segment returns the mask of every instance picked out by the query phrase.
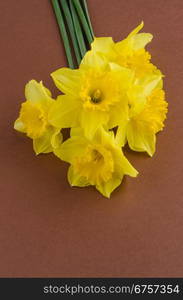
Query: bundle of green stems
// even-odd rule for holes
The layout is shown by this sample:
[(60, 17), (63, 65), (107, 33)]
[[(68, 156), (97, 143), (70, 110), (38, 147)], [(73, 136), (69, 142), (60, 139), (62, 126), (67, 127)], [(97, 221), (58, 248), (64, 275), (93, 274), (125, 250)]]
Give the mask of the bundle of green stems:
[(86, 52), (90, 49), (90, 45), (94, 39), (94, 35), (87, 6), (86, 0), (51, 0), (59, 28), (61, 37), (63, 41), (64, 46), (68, 62), (69, 67), (73, 69), (78, 67), (82, 59)]

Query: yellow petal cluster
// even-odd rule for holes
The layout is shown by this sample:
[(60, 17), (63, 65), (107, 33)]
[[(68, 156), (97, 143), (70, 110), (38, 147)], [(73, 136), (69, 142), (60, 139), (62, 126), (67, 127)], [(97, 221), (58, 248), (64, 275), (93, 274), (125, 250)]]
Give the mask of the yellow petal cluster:
[[(167, 104), (163, 87), (163, 74), (151, 61), (151, 54), (144, 48), (154, 37), (149, 33), (138, 33), (143, 27), (143, 22), (122, 41), (115, 43), (111, 37), (95, 38), (91, 46), (91, 50), (86, 53), (78, 69), (61, 68), (53, 72), (51, 76), (55, 84), (61, 93), (55, 100), (51, 97), (51, 93), (42, 84), (32, 80), (25, 86), (25, 96), (26, 100), (21, 106), (20, 114), (14, 125), (16, 130), (26, 133), (33, 141), (33, 146), (36, 154), (53, 152), (56, 156), (70, 164), (68, 172), (68, 180), (71, 186), (78, 186), (82, 187), (92, 185), (106, 197), (110, 197), (111, 192), (120, 185), (124, 175), (135, 177), (138, 173), (124, 156), (122, 149), (127, 142), (131, 150), (147, 152), (151, 156), (155, 153), (156, 134), (163, 129), (167, 111)], [(70, 128), (70, 138), (63, 142), (61, 132), (62, 128)]]
[(122, 183), (121, 182), (124, 175), (129, 175), (133, 177), (137, 176), (138, 173), (127, 160), (123, 154), (121, 149), (115, 140), (113, 132), (108, 132), (101, 127), (94, 134), (92, 140), (88, 138), (83, 134), (83, 130), (80, 128), (75, 128), (71, 130), (71, 137), (65, 141), (57, 152), (57, 155), (63, 160), (71, 164), (68, 173), (68, 179), (71, 186), (78, 186), (83, 187), (89, 185), (93, 185), (106, 197), (110, 197), (111, 192)]
[(20, 115), (14, 124), (14, 128), (18, 131), (25, 133), (30, 138), (33, 140), (33, 148), (36, 154), (54, 152), (55, 149), (61, 145), (62, 141), (62, 135), (59, 127), (55, 127), (49, 122), (48, 117), (49, 112), (55, 101), (56, 100), (52, 99), (50, 91), (46, 88), (44, 86), (42, 82), (38, 83), (36, 80), (31, 80), (26, 84), (25, 89), (25, 95), (26, 101), (22, 103), (20, 111)]

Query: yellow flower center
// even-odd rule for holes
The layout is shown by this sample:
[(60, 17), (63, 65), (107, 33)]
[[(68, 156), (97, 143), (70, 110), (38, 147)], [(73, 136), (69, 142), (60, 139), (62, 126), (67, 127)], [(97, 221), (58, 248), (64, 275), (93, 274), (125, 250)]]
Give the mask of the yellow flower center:
[(114, 163), (112, 155), (112, 153), (102, 145), (94, 144), (96, 145), (89, 145), (86, 149), (83, 155), (84, 156), (76, 157), (74, 163), (73, 162), (74, 171), (87, 179), (91, 184), (95, 185), (100, 184), (104, 182), (107, 182), (111, 178), (114, 171)]
[(46, 116), (44, 111), (41, 107), (40, 105), (31, 103), (30, 101), (27, 101), (22, 104), (22, 105), (20, 113), (20, 119), (24, 125), (26, 132), (29, 137), (34, 139), (39, 137), (42, 136), (46, 129), (47, 124), (48, 124)]
[(83, 106), (84, 109), (95, 110), (105, 111), (109, 111), (111, 106), (115, 105), (116, 103), (120, 101), (120, 84), (116, 74), (111, 73), (113, 72), (108, 71), (104, 72), (104, 71), (99, 72), (98, 70), (91, 70), (87, 72), (82, 81), (83, 82), (80, 93), (80, 99), (82, 100)]
[(101, 102), (102, 98), (102, 94), (100, 90), (101, 89), (98, 89), (96, 90), (92, 93), (90, 97), (92, 102), (94, 103), (98, 103)]

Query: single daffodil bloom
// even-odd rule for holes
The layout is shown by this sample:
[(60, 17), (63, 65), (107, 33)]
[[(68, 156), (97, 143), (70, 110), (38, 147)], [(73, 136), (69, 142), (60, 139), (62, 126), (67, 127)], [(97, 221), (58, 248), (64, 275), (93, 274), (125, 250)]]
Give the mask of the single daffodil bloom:
[(18, 131), (25, 133), (27, 136), (33, 140), (33, 148), (36, 154), (43, 153), (48, 153), (54, 151), (58, 147), (59, 147), (62, 141), (62, 135), (59, 127), (55, 127), (49, 123), (48, 118), (48, 114), (55, 101), (51, 96), (50, 91), (44, 86), (42, 82), (38, 83), (36, 80), (31, 80), (26, 84), (25, 89), (25, 95), (26, 101), (21, 104), (20, 114), (18, 118), (14, 124), (14, 128)]
[(81, 127), (87, 137), (92, 138), (96, 131), (100, 126), (104, 126), (107, 128), (112, 128), (118, 125), (121, 119), (126, 119), (126, 115), (128, 106), (127, 99), (127, 92), (132, 83), (134, 73), (128, 69), (112, 63), (108, 64), (105, 59), (103, 59), (99, 56), (94, 54), (94, 55), (85, 58), (85, 63), (82, 64), (79, 69), (73, 70), (66, 68), (62, 68), (52, 73), (51, 75), (57, 87), (65, 94), (58, 97), (49, 114), (49, 121), (54, 126), (63, 128), (72, 127)]
[[(115, 43), (111, 37), (96, 37), (91, 45), (91, 50), (86, 55), (93, 55), (93, 52), (97, 53), (110, 62), (113, 62), (125, 67), (132, 69), (135, 73), (136, 77), (140, 77), (145, 75), (149, 73), (161, 74), (160, 70), (156, 69), (158, 68), (150, 62), (151, 56), (149, 52), (145, 50), (145, 46), (153, 39), (153, 35), (149, 33), (138, 33), (143, 28), (144, 24), (142, 21), (141, 24), (136, 27), (126, 38), (119, 42)], [(83, 63), (85, 59), (84, 57)]]
[(165, 100), (165, 94), (162, 88), (157, 87), (148, 95), (146, 101), (139, 111), (137, 110), (130, 115), (130, 107), (129, 110), (129, 117), (127, 122), (122, 122), (118, 128), (116, 136), (116, 141), (123, 147), (127, 141), (130, 148), (135, 151), (146, 152), (152, 157), (155, 151), (156, 139), (156, 133), (162, 130), (164, 126), (164, 120), (166, 119), (168, 103)]
[(104, 196), (109, 198), (111, 193), (120, 185), (124, 175), (128, 175), (134, 177), (136, 177), (138, 173), (125, 157), (119, 145), (115, 142), (114, 133), (111, 131), (107, 132), (102, 128), (98, 128), (92, 140), (87, 139), (83, 134), (82, 129), (78, 128), (71, 129), (71, 138), (65, 141), (57, 151), (57, 155), (63, 160), (71, 164), (68, 171), (68, 180), (71, 186), (77, 186), (82, 187), (90, 185), (95, 186), (98, 191)]

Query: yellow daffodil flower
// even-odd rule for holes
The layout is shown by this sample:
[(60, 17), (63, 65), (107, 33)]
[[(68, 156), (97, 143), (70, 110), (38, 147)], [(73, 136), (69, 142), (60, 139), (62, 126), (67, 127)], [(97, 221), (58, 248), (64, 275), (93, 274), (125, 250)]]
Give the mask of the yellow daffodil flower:
[(134, 74), (128, 69), (112, 63), (109, 64), (99, 56), (95, 54), (85, 58), (85, 63), (82, 63), (79, 69), (73, 70), (66, 68), (62, 68), (51, 74), (52, 77), (56, 85), (65, 95), (59, 96), (55, 104), (50, 111), (49, 116), (49, 122), (55, 126), (64, 128), (69, 127), (75, 127), (80, 126), (84, 131), (85, 135), (90, 138), (94, 135), (96, 130), (102, 125), (111, 128), (117, 126), (122, 119), (126, 119), (127, 107), (128, 106), (126, 94), (132, 82)]
[(48, 153), (53, 151), (58, 147), (59, 147), (62, 141), (62, 135), (60, 132), (60, 128), (54, 127), (49, 123), (48, 118), (48, 113), (55, 101), (51, 98), (51, 94), (49, 90), (43, 86), (42, 82), (39, 83), (34, 80), (31, 80), (26, 84), (25, 89), (25, 95), (26, 101), (22, 103), (19, 118), (15, 121), (14, 126), (16, 130), (27, 134), (27, 136), (33, 139), (33, 148), (36, 154), (43, 153)]
[(71, 138), (65, 141), (57, 151), (57, 155), (63, 160), (71, 164), (68, 173), (68, 179), (71, 186), (76, 186), (83, 187), (89, 185), (95, 186), (105, 197), (109, 197), (113, 190), (119, 186), (124, 175), (128, 175), (133, 177), (137, 176), (138, 173), (124, 156), (121, 149), (115, 141), (114, 135), (112, 131), (108, 132), (101, 128), (96, 131), (92, 140), (88, 140), (82, 133), (82, 129), (76, 128), (71, 130)]
[(126, 123), (122, 123), (118, 128), (116, 137), (116, 141), (122, 146), (128, 141), (129, 146), (132, 150), (137, 151), (146, 151), (151, 157), (155, 151), (156, 137), (156, 133), (162, 130), (164, 126), (164, 120), (166, 119), (167, 109), (168, 104), (165, 100), (165, 93), (161, 88), (157, 87), (147, 96), (146, 104), (145, 102), (144, 106), (140, 110), (136, 110), (136, 114), (132, 107), (132, 110), (129, 109), (129, 118)]
[[(142, 21), (141, 24), (136, 27), (125, 39), (119, 42), (115, 43), (111, 37), (95, 38), (91, 46), (91, 50), (87, 54), (88, 56), (93, 54), (93, 52), (97, 53), (111, 62), (114, 62), (124, 67), (132, 69), (135, 73), (136, 77), (140, 77), (145, 75), (149, 73), (161, 74), (160, 70), (156, 69), (158, 68), (150, 62), (151, 56), (149, 52), (144, 49), (147, 44), (152, 40), (153, 36), (149, 33), (138, 33), (143, 27), (144, 23)], [(85, 59), (84, 57), (83, 63)]]

